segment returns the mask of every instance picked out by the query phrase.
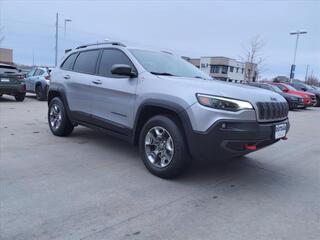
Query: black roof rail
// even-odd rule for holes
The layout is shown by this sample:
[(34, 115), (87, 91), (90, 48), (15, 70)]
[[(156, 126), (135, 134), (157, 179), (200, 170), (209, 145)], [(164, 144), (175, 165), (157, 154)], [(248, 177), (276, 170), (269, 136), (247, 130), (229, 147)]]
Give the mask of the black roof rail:
[(65, 54), (73, 50), (71, 49), (65, 49)]
[(172, 55), (173, 55), (173, 53), (168, 51), (163, 50), (160, 52), (166, 53)]
[(100, 42), (89, 44), (87, 44), (76, 47), (76, 49), (86, 48), (86, 47), (90, 46), (103, 45), (108, 44), (115, 45), (119, 46), (126, 47), (126, 45), (120, 42), (110, 41), (106, 41), (104, 42)]

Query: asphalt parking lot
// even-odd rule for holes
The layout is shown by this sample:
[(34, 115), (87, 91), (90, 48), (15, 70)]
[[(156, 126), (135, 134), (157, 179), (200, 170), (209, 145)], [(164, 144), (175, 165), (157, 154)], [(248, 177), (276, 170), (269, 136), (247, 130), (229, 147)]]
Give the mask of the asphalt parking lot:
[(7, 239), (228, 239), (309, 239), (320, 239), (320, 108), (311, 108), (307, 110), (290, 112), (291, 130), (288, 135), (288, 139), (242, 158), (218, 163), (205, 163), (193, 165), (185, 175), (175, 180), (164, 180), (151, 175), (142, 164), (136, 148), (126, 143), (90, 129), (78, 127), (69, 138), (57, 138), (51, 134), (46, 121), (47, 103), (38, 101), (29, 95), (23, 103), (16, 102), (10, 97), (0, 98), (0, 239)]

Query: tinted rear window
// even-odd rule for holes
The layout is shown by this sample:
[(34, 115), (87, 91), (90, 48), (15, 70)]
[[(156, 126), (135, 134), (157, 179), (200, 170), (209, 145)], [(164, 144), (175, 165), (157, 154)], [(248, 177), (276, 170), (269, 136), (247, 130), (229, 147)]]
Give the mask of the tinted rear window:
[(73, 70), (79, 72), (90, 74), (94, 74), (95, 72), (96, 63), (98, 58), (99, 52), (99, 50), (91, 50), (93, 51), (88, 51), (80, 52), (75, 62)]
[(0, 64), (0, 74), (11, 73), (17, 73), (18, 71), (15, 67), (7, 66), (1, 66)]
[(64, 62), (61, 67), (62, 69), (67, 70), (72, 70), (73, 64), (75, 59), (77, 55), (76, 53), (72, 54), (64, 61)]

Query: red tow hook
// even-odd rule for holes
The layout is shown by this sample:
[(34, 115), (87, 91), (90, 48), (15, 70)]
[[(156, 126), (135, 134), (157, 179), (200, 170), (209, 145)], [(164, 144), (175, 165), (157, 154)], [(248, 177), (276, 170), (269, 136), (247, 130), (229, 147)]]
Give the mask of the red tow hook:
[(285, 137), (282, 138), (282, 140), (287, 140), (289, 138), (285, 136)]
[(257, 149), (256, 145), (252, 145), (246, 144), (244, 146), (246, 150), (250, 150), (253, 151)]

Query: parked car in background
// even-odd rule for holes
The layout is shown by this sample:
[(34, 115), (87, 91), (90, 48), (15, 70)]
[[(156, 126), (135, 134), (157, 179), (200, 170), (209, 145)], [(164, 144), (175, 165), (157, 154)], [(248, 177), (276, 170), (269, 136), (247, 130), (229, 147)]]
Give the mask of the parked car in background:
[(284, 97), (287, 101), (290, 109), (304, 108), (304, 98), (301, 96), (293, 94), (286, 93), (280, 90), (278, 87), (271, 84), (265, 83), (250, 82), (248, 85), (257, 87), (265, 89), (276, 92), (277, 93)]
[(24, 79), (25, 75), (19, 72), (19, 71), (15, 66), (4, 64), (0, 64), (0, 97), (4, 94), (10, 95), (15, 97), (16, 101), (23, 101), (25, 98), (26, 92), (26, 88)]
[(311, 93), (315, 94), (316, 98), (316, 102), (315, 106), (320, 107), (320, 90), (315, 89), (308, 85), (301, 82), (291, 82), (293, 83), (288, 83), (296, 89), (300, 91), (308, 92)]
[(48, 89), (50, 82), (50, 71), (48, 68), (42, 67), (36, 67), (31, 70), (27, 75), (25, 80), (26, 84), (26, 91), (31, 93), (35, 93), (38, 100), (43, 101), (47, 99), (47, 95)]
[(281, 83), (271, 83), (271, 84), (276, 86), (282, 91), (285, 93), (292, 94), (300, 96), (304, 98), (304, 103), (305, 107), (307, 107), (314, 106), (316, 103), (316, 97), (314, 94), (302, 91), (299, 91), (290, 85), (289, 84)]
[(152, 51), (127, 47), (121, 43), (111, 42), (80, 46), (68, 53), (64, 58), (61, 65), (53, 70), (48, 96), (48, 122), (51, 132), (58, 136), (65, 136), (70, 135), (76, 125), (83, 125), (104, 131), (133, 143), (139, 146), (142, 160), (148, 170), (155, 175), (165, 178), (171, 178), (181, 173), (188, 164), (190, 159), (189, 154), (195, 159), (224, 159), (247, 154), (275, 143), (282, 139), (286, 139), (286, 135), (289, 129), (288, 110), (288, 104), (282, 96), (273, 92), (248, 86), (236, 84), (230, 84), (215, 80), (191, 64), (178, 57), (166, 52)]
[(311, 87), (315, 89), (315, 90), (319, 90), (320, 92), (320, 87), (312, 85)]

